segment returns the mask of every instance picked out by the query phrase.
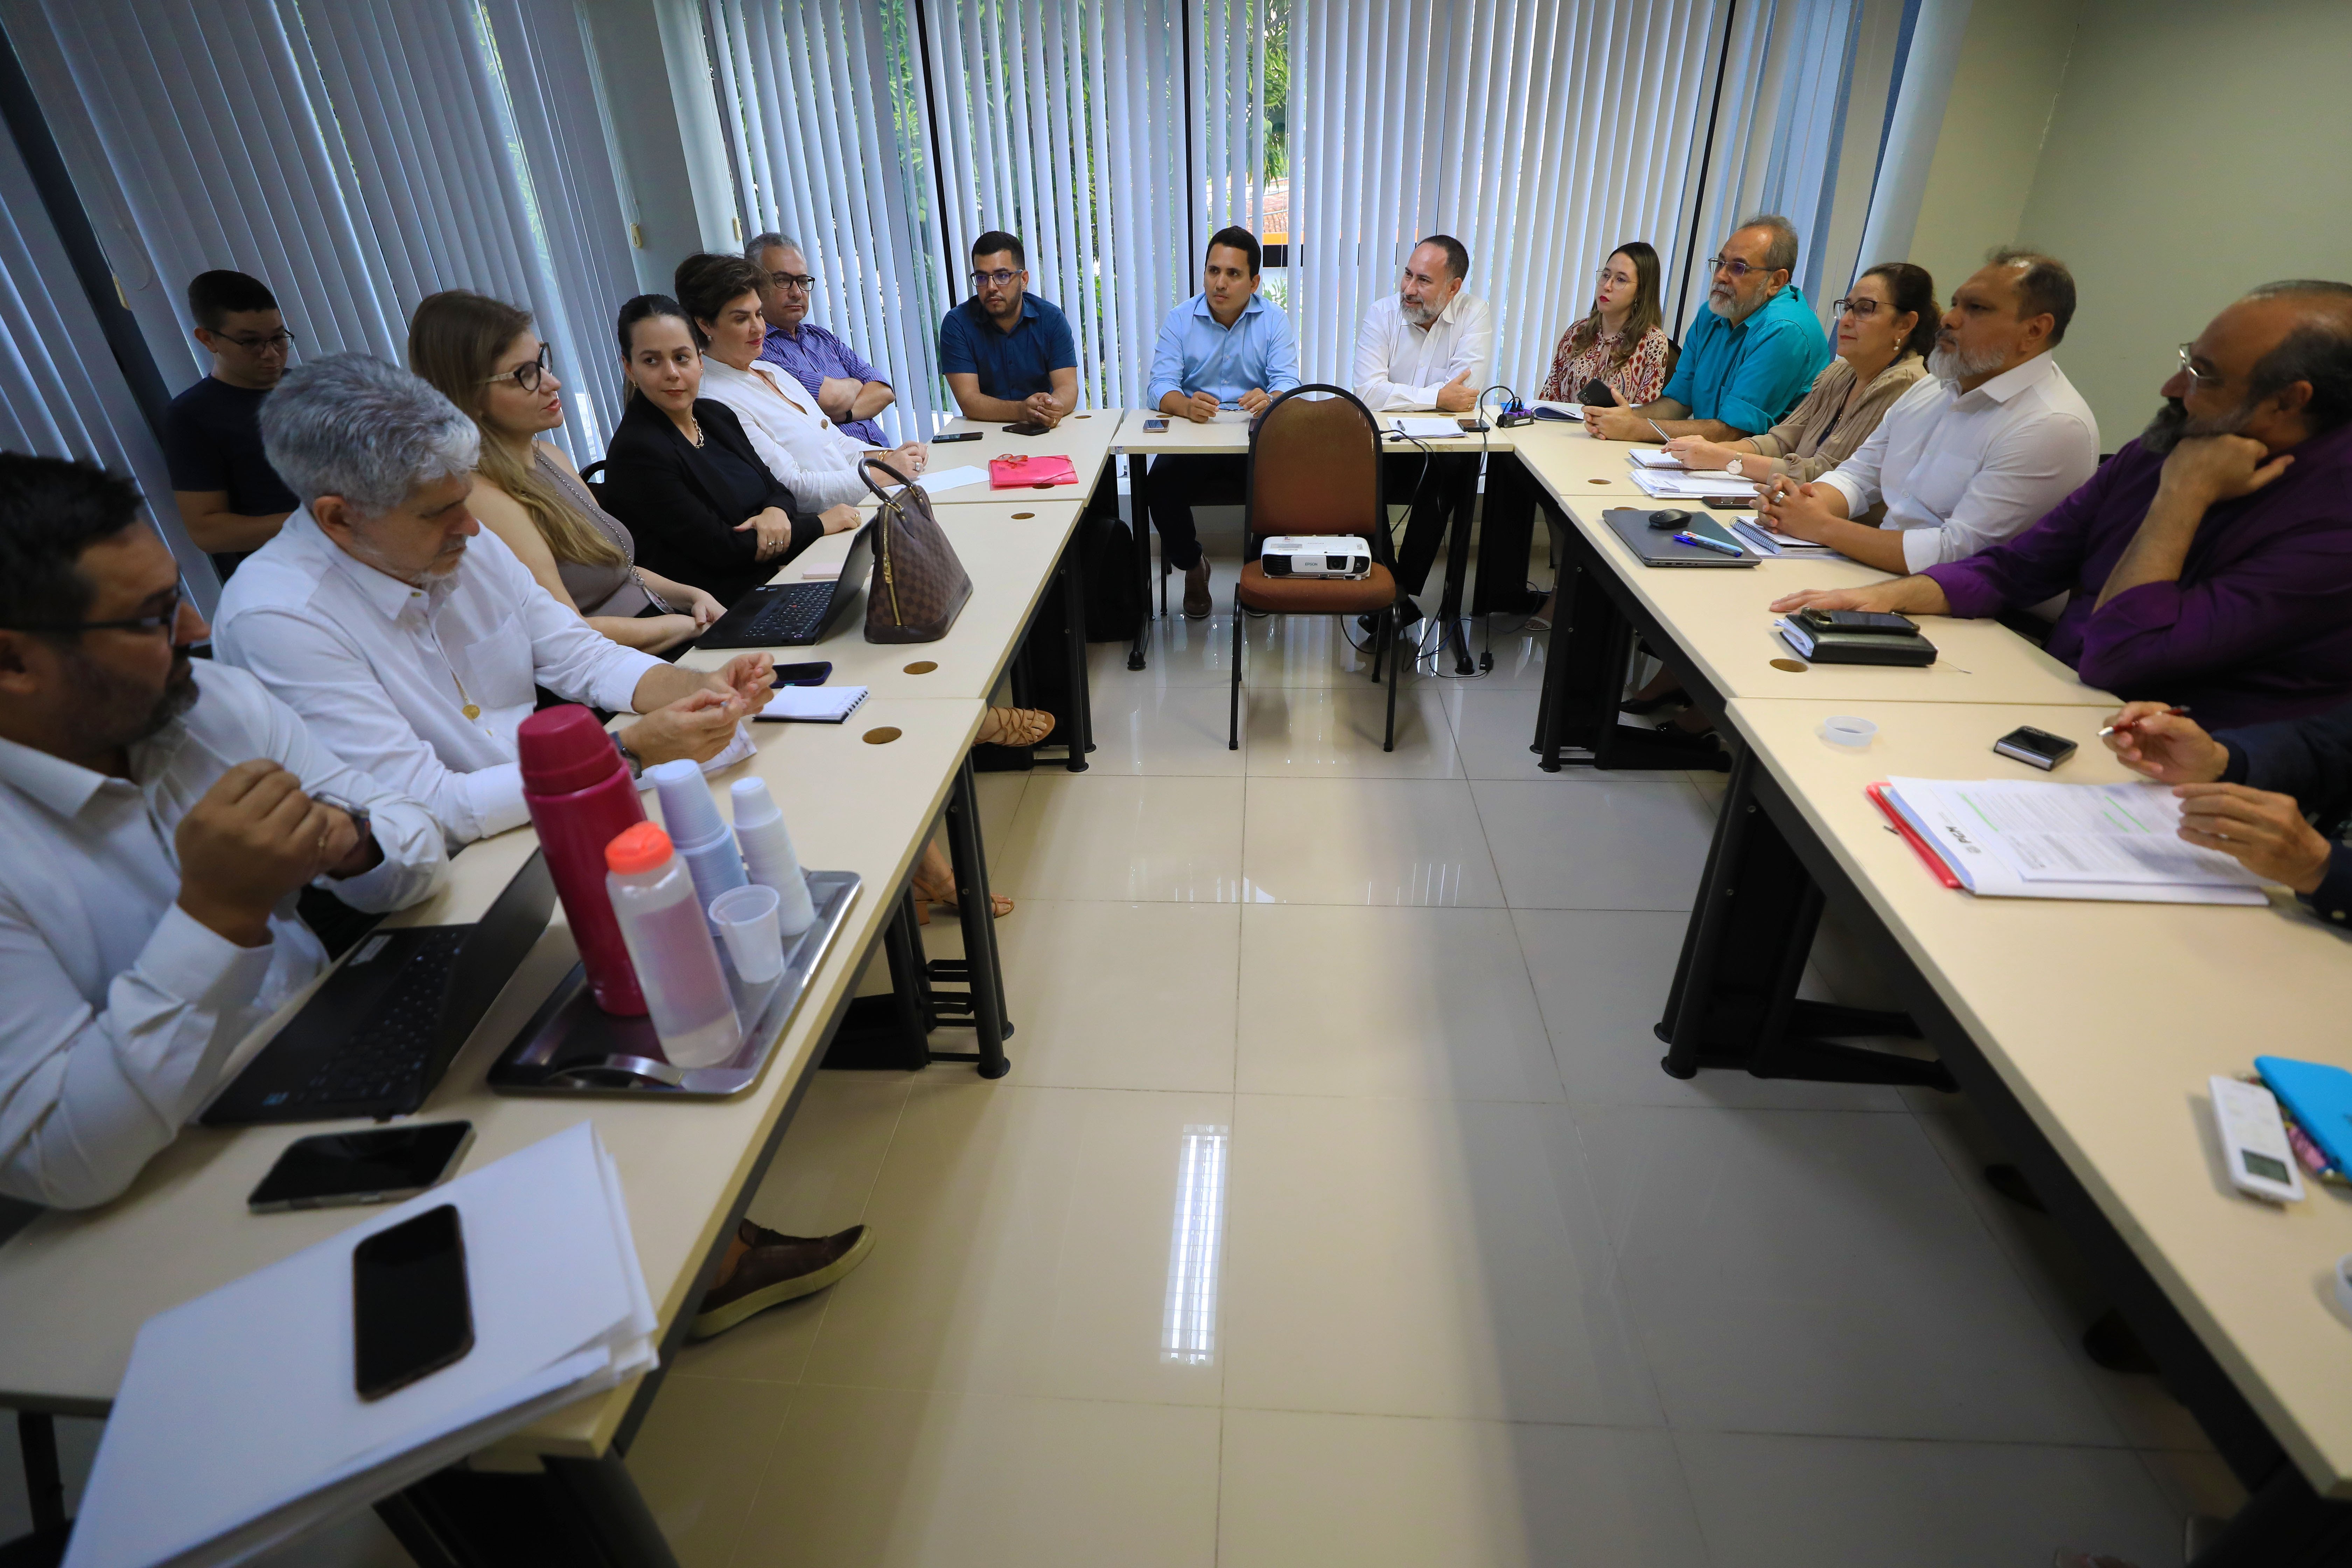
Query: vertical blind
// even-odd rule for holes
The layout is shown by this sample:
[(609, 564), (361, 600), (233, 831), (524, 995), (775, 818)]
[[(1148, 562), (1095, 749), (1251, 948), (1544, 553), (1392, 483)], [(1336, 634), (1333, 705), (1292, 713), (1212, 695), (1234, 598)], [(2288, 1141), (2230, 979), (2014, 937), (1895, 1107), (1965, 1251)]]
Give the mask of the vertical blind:
[(402, 361), (409, 310), (425, 294), (469, 288), (531, 310), (572, 395), (572, 417), (561, 436), (582, 462), (598, 454), (619, 409), (618, 371), (606, 344), (612, 310), (633, 289), (614, 166), (576, 0), (5, 0), (8, 26), (130, 302), (175, 389), (209, 368), (187, 335), (184, 287), (198, 271), (226, 267), (257, 275), (278, 297), (299, 356), (354, 349)]

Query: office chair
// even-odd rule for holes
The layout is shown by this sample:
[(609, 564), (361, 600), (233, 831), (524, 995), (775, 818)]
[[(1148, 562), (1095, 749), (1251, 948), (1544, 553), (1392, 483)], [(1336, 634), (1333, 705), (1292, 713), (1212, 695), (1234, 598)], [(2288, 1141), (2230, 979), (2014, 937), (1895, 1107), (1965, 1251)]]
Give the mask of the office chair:
[[(1384, 751), (1393, 751), (1396, 689), (1403, 659), (1393, 648), (1398, 593), (1390, 531), (1382, 495), (1381, 433), (1374, 416), (1353, 394), (1337, 385), (1312, 384), (1286, 392), (1271, 403), (1252, 427), (1244, 485), (1245, 563), (1234, 588), (1233, 670), (1229, 720), (1229, 750), (1237, 749), (1243, 677), (1243, 611), (1250, 608), (1274, 616), (1375, 616), (1370, 679), (1379, 683), (1384, 656), (1391, 664)], [(1373, 561), (1369, 576), (1358, 581), (1268, 576), (1258, 558), (1264, 538), (1284, 535), (1359, 535), (1368, 539)]]

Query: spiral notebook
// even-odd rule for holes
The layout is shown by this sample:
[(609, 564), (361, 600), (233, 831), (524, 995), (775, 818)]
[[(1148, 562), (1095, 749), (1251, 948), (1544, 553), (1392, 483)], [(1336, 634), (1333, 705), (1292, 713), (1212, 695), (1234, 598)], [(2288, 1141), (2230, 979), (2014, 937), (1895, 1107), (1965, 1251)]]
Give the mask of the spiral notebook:
[(866, 686), (824, 687), (791, 686), (777, 689), (767, 707), (755, 716), (760, 721), (839, 723), (864, 702), (870, 689)]

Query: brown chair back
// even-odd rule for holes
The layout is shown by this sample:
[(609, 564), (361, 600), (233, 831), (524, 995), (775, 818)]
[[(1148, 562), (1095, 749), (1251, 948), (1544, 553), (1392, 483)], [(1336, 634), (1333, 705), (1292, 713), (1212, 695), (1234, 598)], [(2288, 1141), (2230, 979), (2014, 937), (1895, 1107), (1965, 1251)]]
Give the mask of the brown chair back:
[(1374, 416), (1351, 392), (1333, 384), (1309, 384), (1282, 394), (1253, 426), (1245, 486), (1247, 531), (1253, 540), (1273, 535), (1360, 535), (1370, 540), (1377, 559), (1386, 562), (1388, 531), (1382, 500), (1380, 431)]

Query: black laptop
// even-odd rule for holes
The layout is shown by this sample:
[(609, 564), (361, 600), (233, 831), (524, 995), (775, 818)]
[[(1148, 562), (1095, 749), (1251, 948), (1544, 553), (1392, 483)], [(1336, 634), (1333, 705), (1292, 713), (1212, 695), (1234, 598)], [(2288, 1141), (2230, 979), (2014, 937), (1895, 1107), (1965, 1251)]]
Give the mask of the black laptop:
[(748, 592), (696, 641), (701, 648), (746, 648), (813, 645), (822, 639), (844, 609), (856, 599), (871, 571), (873, 522), (869, 521), (856, 531), (839, 574), (831, 580), (769, 584)]
[(202, 1123), (216, 1126), (395, 1116), (417, 1110), (548, 923), (555, 898), (542, 854), (535, 851), (479, 921), (464, 925), (410, 927), (370, 933), (201, 1115)]
[[(1755, 567), (1760, 558), (1715, 521), (1700, 511), (1689, 511), (1687, 522), (1674, 529), (1657, 530), (1650, 526), (1651, 510), (1611, 509), (1604, 511), (1604, 521), (1645, 565), (1654, 567)], [(1735, 554), (1675, 542), (1676, 531), (1705, 538), (1733, 548)]]

